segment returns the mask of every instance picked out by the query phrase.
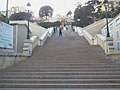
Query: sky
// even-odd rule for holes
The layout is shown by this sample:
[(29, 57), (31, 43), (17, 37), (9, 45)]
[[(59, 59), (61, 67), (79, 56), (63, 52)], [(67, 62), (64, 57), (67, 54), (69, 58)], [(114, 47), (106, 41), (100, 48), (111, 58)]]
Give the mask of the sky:
[[(36, 18), (38, 15), (38, 14), (40, 7), (47, 5), (51, 6), (54, 10), (53, 15), (53, 16), (57, 16), (55, 15), (60, 14), (61, 16), (66, 15), (69, 10), (73, 12), (71, 13), (73, 13), (76, 7), (77, 2), (79, 2), (83, 5), (85, 5), (83, 4), (89, 0), (9, 0), (9, 7), (8, 5), (9, 9), (13, 6), (22, 6), (26, 8), (27, 7), (27, 3), (30, 2), (31, 6), (30, 9), (34, 11)], [(6, 10), (6, 1), (8, 0), (0, 0), (0, 11)]]

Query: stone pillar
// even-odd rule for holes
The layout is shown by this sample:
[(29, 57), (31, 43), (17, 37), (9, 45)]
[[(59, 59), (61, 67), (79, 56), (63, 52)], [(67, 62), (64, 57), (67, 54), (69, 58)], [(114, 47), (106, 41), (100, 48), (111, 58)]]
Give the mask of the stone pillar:
[(29, 39), (25, 39), (27, 40), (24, 40), (23, 50), (23, 54), (29, 56), (32, 54), (32, 41)]
[(105, 53), (108, 54), (112, 54), (116, 51), (114, 49), (114, 45), (113, 38), (111, 37), (106, 37), (105, 46)]

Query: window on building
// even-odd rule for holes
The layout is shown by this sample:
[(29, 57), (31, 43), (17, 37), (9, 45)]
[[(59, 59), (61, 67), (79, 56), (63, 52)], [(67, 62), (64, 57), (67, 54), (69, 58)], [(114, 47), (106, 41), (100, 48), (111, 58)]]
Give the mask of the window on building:
[(119, 52), (120, 48), (120, 42), (118, 43), (117, 44), (117, 49)]
[(110, 31), (114, 30), (113, 29), (113, 24), (114, 23), (110, 24)]
[(120, 19), (119, 17), (116, 21), (116, 27), (119, 27), (120, 25)]
[(119, 38), (119, 31), (116, 32), (116, 37)]

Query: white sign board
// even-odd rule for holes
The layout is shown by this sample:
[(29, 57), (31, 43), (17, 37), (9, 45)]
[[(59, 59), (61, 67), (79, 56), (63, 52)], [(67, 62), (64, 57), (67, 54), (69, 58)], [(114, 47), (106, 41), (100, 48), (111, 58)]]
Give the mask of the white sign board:
[(13, 26), (10, 25), (2, 22), (0, 22), (0, 47), (3, 48), (13, 48)]

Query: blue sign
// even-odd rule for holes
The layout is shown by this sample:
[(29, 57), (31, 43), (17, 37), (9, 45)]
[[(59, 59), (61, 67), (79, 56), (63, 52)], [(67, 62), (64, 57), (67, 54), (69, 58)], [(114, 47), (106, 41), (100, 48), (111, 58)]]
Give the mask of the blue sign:
[(13, 26), (10, 25), (2, 22), (0, 22), (0, 47), (3, 48), (13, 48)]

